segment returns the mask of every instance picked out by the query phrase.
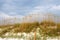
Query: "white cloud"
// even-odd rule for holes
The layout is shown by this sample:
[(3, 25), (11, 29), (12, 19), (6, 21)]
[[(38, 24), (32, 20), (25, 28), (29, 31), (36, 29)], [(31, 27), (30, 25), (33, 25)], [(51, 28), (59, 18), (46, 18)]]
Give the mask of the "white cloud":
[(15, 12), (9, 12), (10, 15), (17, 15), (17, 13)]
[(37, 6), (33, 8), (34, 9), (27, 14), (36, 14), (45, 13), (46, 9), (48, 9), (48, 7), (41, 6)]
[(51, 5), (49, 6), (38, 6), (34, 7), (35, 9), (44, 10), (45, 9), (49, 9), (60, 10), (60, 5)]
[(60, 5), (55, 5), (51, 7), (51, 9), (60, 10)]
[[(17, 15), (11, 16), (6, 13), (2, 12), (0, 12), (0, 18), (6, 19), (17, 18), (22, 18), (24, 16), (22, 15)], [(13, 14), (14, 14), (14, 13), (13, 12)]]
[[(51, 5), (47, 6), (36, 6), (28, 13), (26, 14), (34, 14), (43, 13), (41, 14), (46, 13), (53, 13), (54, 14), (58, 13), (58, 12), (60, 9), (60, 5)], [(55, 13), (55, 12), (56, 12), (57, 13)], [(58, 15), (59, 14), (57, 14), (57, 15)]]
[(0, 18), (8, 18), (6, 19), (13, 17), (11, 16), (10, 16), (2, 12), (0, 12)]
[(42, 9), (46, 7), (41, 6), (37, 6), (33, 8), (38, 9)]

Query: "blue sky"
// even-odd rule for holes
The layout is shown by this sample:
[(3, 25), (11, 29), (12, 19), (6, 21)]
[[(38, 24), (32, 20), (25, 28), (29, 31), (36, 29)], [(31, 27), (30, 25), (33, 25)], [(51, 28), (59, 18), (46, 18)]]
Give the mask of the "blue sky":
[(0, 18), (5, 17), (7, 18), (12, 17), (22, 17), (31, 13), (53, 13), (59, 15), (60, 15), (60, 0), (0, 0)]

